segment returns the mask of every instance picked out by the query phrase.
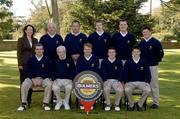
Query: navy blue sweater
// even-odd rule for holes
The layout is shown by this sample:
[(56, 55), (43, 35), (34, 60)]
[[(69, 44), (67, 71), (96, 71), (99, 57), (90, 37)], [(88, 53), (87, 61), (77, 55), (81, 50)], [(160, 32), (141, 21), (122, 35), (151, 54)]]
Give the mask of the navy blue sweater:
[(141, 50), (141, 57), (145, 59), (148, 63), (150, 66), (154, 66), (159, 64), (159, 63), (162, 59), (164, 55), (163, 49), (161, 43), (156, 39), (152, 37), (147, 43), (143, 38), (142, 40), (139, 45), (139, 46)]
[(76, 65), (77, 73), (81, 73), (80, 72), (88, 70), (93, 71), (97, 73), (99, 72), (98, 69), (99, 71), (98, 67), (99, 69), (99, 62), (98, 58), (94, 55), (91, 55), (93, 56), (89, 59), (91, 60), (86, 60), (84, 56), (80, 56), (78, 60)]
[(111, 38), (110, 34), (106, 32), (105, 32), (100, 36), (97, 32), (93, 32), (95, 33), (90, 34), (88, 38), (88, 42), (92, 44), (93, 46), (93, 54), (97, 56), (98, 58), (103, 59), (107, 57), (107, 52), (109, 45), (110, 47)]
[(125, 83), (130, 82), (136, 81), (140, 81), (150, 83), (151, 77), (149, 66), (147, 62), (143, 59), (140, 59), (138, 63), (136, 63), (132, 60), (134, 59), (130, 59), (125, 63), (124, 72)]
[(117, 53), (117, 57), (121, 59), (122, 60), (126, 60), (131, 58), (132, 57), (131, 53), (132, 51), (132, 47), (135, 45), (136, 41), (135, 37), (130, 33), (128, 32), (126, 36), (124, 37), (122, 36), (120, 32), (116, 32), (112, 37), (112, 42), (114, 43), (112, 43), (116, 48)]
[(63, 44), (63, 40), (62, 37), (58, 34), (57, 34), (52, 38), (47, 34), (46, 34), (41, 37), (39, 42), (44, 46), (44, 54), (50, 58), (50, 60), (52, 60), (56, 58), (57, 58), (56, 48), (61, 45)]
[(53, 60), (53, 61), (52, 65), (53, 64), (52, 68), (53, 74), (53, 80), (58, 79), (73, 79), (75, 71), (74, 73), (74, 71), (75, 67), (73, 62), (72, 60), (67, 58), (63, 60), (62, 60), (58, 58), (58, 59)]
[(87, 40), (87, 36), (85, 34), (81, 33), (80, 34), (76, 36), (71, 33), (70, 33), (66, 35), (64, 44), (67, 50), (68, 57), (69, 56), (75, 54), (81, 54), (82, 56), (83, 52), (83, 46), (85, 42), (86, 44)]
[(44, 56), (42, 58), (39, 62), (34, 54), (33, 56), (29, 58), (28, 63), (28, 68), (27, 70), (28, 74), (28, 78), (32, 79), (33, 78), (38, 77), (42, 77), (43, 79), (45, 78), (49, 78), (50, 76), (50, 66), (49, 62), (50, 62), (48, 57)]
[(122, 81), (123, 70), (123, 66), (121, 61), (120, 59), (116, 59), (115, 61), (111, 63), (108, 59), (109, 58), (105, 59), (102, 61), (100, 72), (103, 79), (105, 81), (108, 79), (115, 79), (121, 81)]

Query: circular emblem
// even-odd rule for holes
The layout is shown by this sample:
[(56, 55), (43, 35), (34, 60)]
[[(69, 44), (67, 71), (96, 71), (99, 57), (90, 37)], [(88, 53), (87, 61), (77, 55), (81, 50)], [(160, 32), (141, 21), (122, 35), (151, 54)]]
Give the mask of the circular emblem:
[(103, 91), (103, 82), (100, 76), (96, 73), (92, 71), (84, 71), (80, 73), (75, 77), (75, 79), (73, 81), (73, 90), (77, 98), (84, 101), (94, 101), (98, 99), (101, 95)]

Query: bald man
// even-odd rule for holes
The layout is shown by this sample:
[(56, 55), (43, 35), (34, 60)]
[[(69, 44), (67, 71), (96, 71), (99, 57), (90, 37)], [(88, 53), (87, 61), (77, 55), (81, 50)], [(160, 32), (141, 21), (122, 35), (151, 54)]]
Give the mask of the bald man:
[(44, 54), (49, 57), (50, 60), (52, 60), (58, 57), (56, 53), (56, 48), (61, 45), (63, 44), (63, 38), (57, 33), (56, 24), (52, 22), (49, 22), (47, 25), (47, 33), (40, 38), (40, 42), (44, 47)]
[[(53, 90), (55, 95), (57, 99), (57, 104), (56, 102), (55, 110), (60, 110), (61, 106), (64, 105), (65, 110), (70, 110), (69, 102), (69, 98), (71, 93), (72, 88), (72, 84), (73, 74), (74, 64), (72, 60), (66, 57), (66, 48), (63, 46), (58, 46), (57, 48), (57, 52), (58, 58), (54, 60), (53, 61), (53, 79), (54, 80), (53, 85)], [(64, 101), (60, 95), (60, 91), (63, 87), (65, 90)]]

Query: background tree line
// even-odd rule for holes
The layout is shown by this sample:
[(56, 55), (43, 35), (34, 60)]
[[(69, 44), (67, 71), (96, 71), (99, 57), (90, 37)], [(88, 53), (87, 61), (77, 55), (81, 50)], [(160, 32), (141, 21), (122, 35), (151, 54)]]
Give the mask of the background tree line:
[[(165, 2), (161, 0), (161, 7), (154, 10), (152, 16), (148, 14), (145, 15), (139, 12), (139, 8), (140, 10), (144, 2), (147, 2), (147, 0), (58, 0), (60, 29), (61, 34), (64, 36), (70, 31), (70, 27), (72, 20), (79, 20), (81, 23), (81, 31), (87, 34), (91, 33), (95, 30), (94, 26), (94, 22), (98, 19), (104, 20), (105, 26), (105, 30), (113, 34), (113, 33), (119, 29), (118, 24), (119, 19), (127, 19), (129, 26), (129, 31), (133, 33), (140, 39), (141, 35), (141, 30), (144, 25), (148, 25), (153, 28), (154, 34), (157, 37), (162, 40), (175, 40), (180, 41), (180, 10), (178, 9), (180, 6), (180, 0), (170, 0), (169, 2)], [(50, 18), (47, 8), (45, 4), (43, 4), (45, 0), (40, 0), (36, 1), (30, 0), (34, 7), (31, 11), (31, 15), (27, 21), (20, 24), (15, 23), (16, 20), (13, 19), (12, 14), (9, 9), (12, 5), (12, 0), (1, 0), (0, 5), (0, 34), (2, 38), (2, 33), (5, 34), (9, 32), (18, 27), (18, 31), (20, 31), (24, 25), (24, 24), (29, 23), (33, 24), (36, 27), (39, 34), (43, 34), (45, 31), (45, 27)]]

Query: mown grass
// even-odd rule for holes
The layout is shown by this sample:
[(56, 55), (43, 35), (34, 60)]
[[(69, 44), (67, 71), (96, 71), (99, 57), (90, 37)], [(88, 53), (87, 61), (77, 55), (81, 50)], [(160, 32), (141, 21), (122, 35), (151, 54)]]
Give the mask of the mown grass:
[(96, 109), (91, 114), (87, 116), (84, 112), (77, 109), (75, 105), (74, 99), (72, 103), (72, 108), (69, 112), (62, 109), (59, 111), (52, 111), (46, 112), (42, 110), (41, 105), (42, 98), (43, 94), (41, 93), (33, 93), (33, 101), (30, 109), (24, 112), (17, 112), (16, 110), (19, 105), (19, 74), (17, 68), (16, 51), (0, 52), (0, 119), (60, 119), (99, 119), (180, 119), (180, 50), (165, 50), (165, 57), (159, 67), (160, 92), (160, 108), (157, 110), (150, 109), (149, 107), (151, 104), (151, 98), (148, 99), (148, 107), (147, 111), (141, 112), (133, 111), (135, 112), (130, 112), (126, 111), (126, 107), (123, 106), (120, 112), (116, 112), (113, 110), (109, 112), (105, 112), (99, 104)]

